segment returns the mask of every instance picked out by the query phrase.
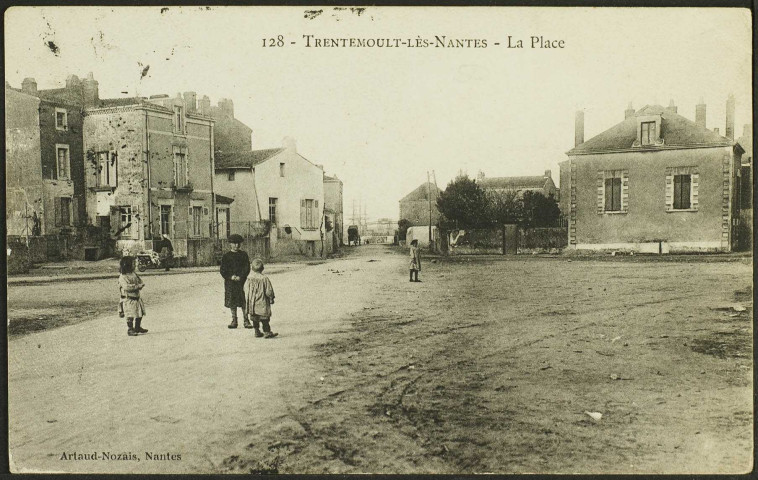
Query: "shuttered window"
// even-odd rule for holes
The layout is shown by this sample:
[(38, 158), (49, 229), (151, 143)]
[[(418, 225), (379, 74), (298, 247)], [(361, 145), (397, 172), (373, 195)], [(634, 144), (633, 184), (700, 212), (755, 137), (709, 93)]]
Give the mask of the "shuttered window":
[(605, 181), (605, 211), (621, 211), (621, 178), (607, 178)]
[(132, 219), (132, 206), (119, 206), (120, 216), (120, 229), (122, 230), (121, 235), (122, 238), (131, 238), (133, 230)]
[(54, 197), (55, 225), (61, 227), (71, 226), (71, 211), (72, 199), (68, 197)]
[(691, 175), (674, 175), (674, 190), (673, 209), (689, 209), (691, 205), (690, 199), (691, 191)]
[(686, 166), (682, 167), (666, 167), (665, 190), (665, 211), (670, 212), (680, 210), (697, 211), (699, 204), (698, 193), (699, 175), (697, 166)]
[(314, 230), (318, 228), (320, 224), (319, 213), (319, 204), (318, 200), (310, 199), (301, 199), (301, 226), (303, 229)]

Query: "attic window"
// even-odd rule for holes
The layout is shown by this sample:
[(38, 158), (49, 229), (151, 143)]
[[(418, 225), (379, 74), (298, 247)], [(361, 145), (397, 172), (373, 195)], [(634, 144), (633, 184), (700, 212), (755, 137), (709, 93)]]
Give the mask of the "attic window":
[(655, 120), (650, 122), (641, 122), (641, 145), (651, 145), (655, 144), (657, 138), (656, 131), (656, 124)]
[(235, 179), (235, 172), (234, 170), (230, 170), (228, 173), (228, 181), (234, 181)]
[(68, 130), (67, 113), (66, 109), (59, 108), (55, 108), (55, 125), (57, 130)]

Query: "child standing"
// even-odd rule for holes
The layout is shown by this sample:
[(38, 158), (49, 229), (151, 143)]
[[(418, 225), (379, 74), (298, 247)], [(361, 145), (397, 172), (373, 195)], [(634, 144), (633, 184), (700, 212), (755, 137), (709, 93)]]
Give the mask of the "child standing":
[(420, 251), (418, 245), (418, 239), (411, 240), (410, 255), (410, 282), (420, 282), (418, 275), (421, 269)]
[[(225, 253), (221, 258), (220, 273), (224, 279), (225, 293), (224, 305), (231, 310), (232, 320), (228, 327), (235, 330), (238, 326), (237, 313), (237, 307), (243, 308), (243, 315), (245, 311), (245, 299), (244, 284), (250, 272), (250, 261), (247, 253), (239, 249), (243, 241), (241, 235), (234, 234), (229, 237), (230, 251)], [(246, 315), (244, 316), (244, 328), (252, 328)]]
[[(272, 332), (270, 328), (271, 306), (274, 302), (275, 296), (273, 287), (268, 277), (262, 274), (264, 267), (263, 261), (257, 258), (252, 261), (252, 273), (248, 279), (246, 287), (246, 300), (247, 308), (246, 317), (251, 319), (256, 337), (273, 338), (279, 334)], [(262, 334), (259, 328), (262, 322), (263, 332)]]
[(119, 286), (121, 295), (120, 306), (120, 310), (127, 318), (128, 332), (128, 336), (136, 336), (140, 333), (146, 333), (149, 331), (141, 327), (142, 318), (146, 312), (139, 292), (144, 288), (144, 284), (141, 279), (134, 271), (135, 265), (135, 258), (130, 256), (123, 256), (120, 262), (120, 267)]

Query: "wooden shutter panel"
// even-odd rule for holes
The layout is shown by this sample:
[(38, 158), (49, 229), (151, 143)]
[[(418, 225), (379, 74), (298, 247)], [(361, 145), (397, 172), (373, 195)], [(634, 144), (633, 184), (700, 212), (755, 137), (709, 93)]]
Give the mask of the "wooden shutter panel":
[(314, 205), (312, 217), (312, 223), (311, 228), (318, 228), (320, 225), (319, 204), (318, 200), (314, 200)]
[(667, 167), (665, 171), (665, 179), (666, 183), (665, 188), (665, 211), (673, 211), (674, 186), (673, 173), (672, 168)]
[(699, 176), (697, 168), (692, 169), (691, 184), (691, 208), (697, 211), (698, 207), (698, 194)]
[(621, 176), (621, 211), (626, 212), (628, 211), (629, 189), (629, 179), (628, 170), (623, 170)]
[(613, 211), (613, 178), (606, 178), (605, 181), (605, 196), (604, 211)]
[(597, 213), (602, 214), (604, 210), (604, 206), (605, 202), (604, 195), (605, 190), (604, 187), (604, 171), (597, 171)]
[(300, 206), (301, 204), (300, 213), (300, 222), (301, 228), (307, 227), (306, 222), (306, 201), (305, 199), (301, 199), (301, 201)]

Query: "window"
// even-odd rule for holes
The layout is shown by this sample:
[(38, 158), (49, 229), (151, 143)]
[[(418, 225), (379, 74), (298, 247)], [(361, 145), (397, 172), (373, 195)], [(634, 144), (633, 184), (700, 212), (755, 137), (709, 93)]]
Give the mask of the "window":
[(120, 226), (121, 234), (122, 238), (131, 238), (133, 229), (132, 228), (132, 206), (119, 206), (120, 216)]
[(276, 198), (270, 197), (269, 200), (269, 219), (272, 224), (278, 224), (277, 213), (277, 205), (278, 199)]
[(71, 225), (71, 211), (72, 199), (69, 197), (56, 197), (55, 200), (55, 214), (56, 226), (65, 227)]
[(188, 181), (187, 178), (187, 167), (186, 154), (182, 152), (174, 152), (174, 183), (177, 188), (181, 188), (187, 186)]
[(97, 186), (100, 187), (117, 187), (117, 156), (115, 153), (105, 152), (97, 152), (97, 159), (98, 165)]
[(598, 214), (609, 213), (626, 213), (628, 209), (628, 201), (629, 197), (628, 190), (628, 170), (607, 170), (605, 171), (598, 171), (597, 210)]
[(57, 130), (68, 130), (67, 115), (67, 110), (60, 108), (55, 108), (55, 124)]
[(228, 173), (228, 181), (234, 181), (235, 179), (235, 172), (234, 170), (230, 170)]
[(686, 166), (684, 167), (670, 167), (666, 168), (665, 208), (667, 212), (680, 211), (698, 211), (698, 187), (699, 179), (698, 168), (693, 166)]
[(175, 132), (183, 135), (185, 126), (184, 125), (184, 121), (183, 108), (180, 106), (174, 106), (174, 124)]
[(621, 178), (605, 178), (605, 211), (621, 211)]
[(318, 207), (318, 200), (310, 199), (303, 199), (301, 202), (301, 227), (304, 229), (317, 229), (320, 223)]
[(654, 145), (657, 137), (656, 131), (656, 121), (650, 122), (641, 122), (641, 145)]
[(61, 180), (68, 180), (70, 177), (70, 166), (69, 149), (68, 145), (61, 145), (56, 145), (57, 163), (56, 173), (57, 173), (56, 179)]
[(284, 177), (285, 175), (285, 163), (280, 163), (279, 168), (280, 166), (280, 177)]
[(191, 210), (192, 214), (192, 222), (193, 226), (192, 235), (197, 237), (201, 236), (202, 206), (193, 206)]
[(160, 230), (161, 234), (171, 235), (172, 216), (172, 205), (160, 205)]
[(231, 234), (230, 209), (227, 207), (217, 207), (217, 219), (219, 238), (228, 238)]
[(673, 208), (676, 210), (685, 209), (689, 209), (691, 205), (690, 197), (691, 193), (691, 177), (688, 173), (684, 175), (674, 175), (674, 191)]

